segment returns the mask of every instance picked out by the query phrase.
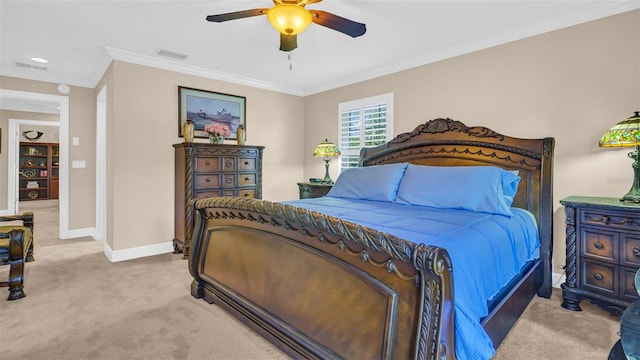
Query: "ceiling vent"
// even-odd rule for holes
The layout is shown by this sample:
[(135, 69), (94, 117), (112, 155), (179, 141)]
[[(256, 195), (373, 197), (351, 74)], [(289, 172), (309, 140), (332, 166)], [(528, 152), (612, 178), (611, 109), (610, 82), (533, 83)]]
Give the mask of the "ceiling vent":
[(36, 70), (47, 71), (48, 68), (45, 66), (38, 65), (32, 64), (16, 61), (15, 63), (16, 67), (17, 67)]
[(183, 54), (166, 50), (164, 50), (160, 49), (155, 52), (155, 55), (170, 58), (174, 60), (184, 60), (189, 56), (184, 54)]

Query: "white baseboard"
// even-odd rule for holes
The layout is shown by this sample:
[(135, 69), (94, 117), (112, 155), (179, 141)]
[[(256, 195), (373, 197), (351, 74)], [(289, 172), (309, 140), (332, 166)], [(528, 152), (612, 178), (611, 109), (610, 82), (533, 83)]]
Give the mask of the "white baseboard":
[(172, 241), (167, 242), (144, 246), (113, 251), (105, 242), (104, 248), (104, 252), (107, 258), (112, 262), (116, 262), (139, 258), (156, 255), (173, 252), (174, 249)]
[(82, 229), (78, 229), (68, 230), (66, 234), (60, 234), (60, 238), (63, 239), (69, 239), (83, 237), (93, 237), (95, 240), (95, 228), (86, 228)]
[(564, 273), (552, 273), (552, 286), (556, 288), (560, 288), (560, 285), (564, 282), (566, 281), (566, 277)]

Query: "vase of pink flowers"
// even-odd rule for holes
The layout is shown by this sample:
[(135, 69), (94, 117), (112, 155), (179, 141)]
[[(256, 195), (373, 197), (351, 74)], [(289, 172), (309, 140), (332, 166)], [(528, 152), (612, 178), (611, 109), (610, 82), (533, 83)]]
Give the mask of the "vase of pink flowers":
[(216, 123), (212, 123), (205, 126), (204, 131), (208, 133), (209, 137), (210, 143), (217, 144), (224, 143), (224, 138), (231, 135), (230, 128), (225, 124)]

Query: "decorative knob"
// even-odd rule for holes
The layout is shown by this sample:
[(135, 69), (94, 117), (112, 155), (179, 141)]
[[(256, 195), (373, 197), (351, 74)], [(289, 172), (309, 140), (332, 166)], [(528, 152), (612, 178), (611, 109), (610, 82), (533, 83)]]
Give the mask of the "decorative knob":
[(246, 178), (243, 180), (248, 181), (251, 179), (249, 177), (244, 177)]
[(640, 246), (638, 247), (636, 247), (632, 249), (632, 252), (635, 257), (640, 257)]
[(604, 246), (599, 240), (593, 245), (598, 249), (603, 249), (604, 247)]
[(244, 193), (243, 197), (244, 195), (244, 197), (248, 197), (251, 195), (248, 193)]
[(205, 180), (207, 183), (211, 182), (211, 179), (210, 178), (206, 178)]
[(206, 165), (210, 165), (210, 161), (208, 160), (206, 160), (205, 163)]
[(244, 165), (249, 165), (249, 163), (250, 162), (246, 161), (245, 160)]
[(594, 276), (595, 279), (600, 281), (601, 279), (602, 281), (603, 277), (600, 273), (595, 273)]

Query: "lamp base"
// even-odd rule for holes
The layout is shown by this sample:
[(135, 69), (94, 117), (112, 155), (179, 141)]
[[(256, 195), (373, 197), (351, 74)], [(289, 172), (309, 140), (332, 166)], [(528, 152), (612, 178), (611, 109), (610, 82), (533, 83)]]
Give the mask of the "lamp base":
[(325, 175), (321, 183), (324, 184), (334, 184), (334, 181), (330, 178), (329, 171), (329, 165), (330, 159), (328, 158), (326, 158), (324, 159), (325, 163)]
[(635, 150), (627, 155), (634, 160), (632, 167), (633, 167), (634, 171), (634, 177), (633, 184), (631, 188), (628, 193), (621, 198), (620, 201), (629, 202), (640, 203), (640, 152), (639, 147), (640, 146), (636, 145)]

